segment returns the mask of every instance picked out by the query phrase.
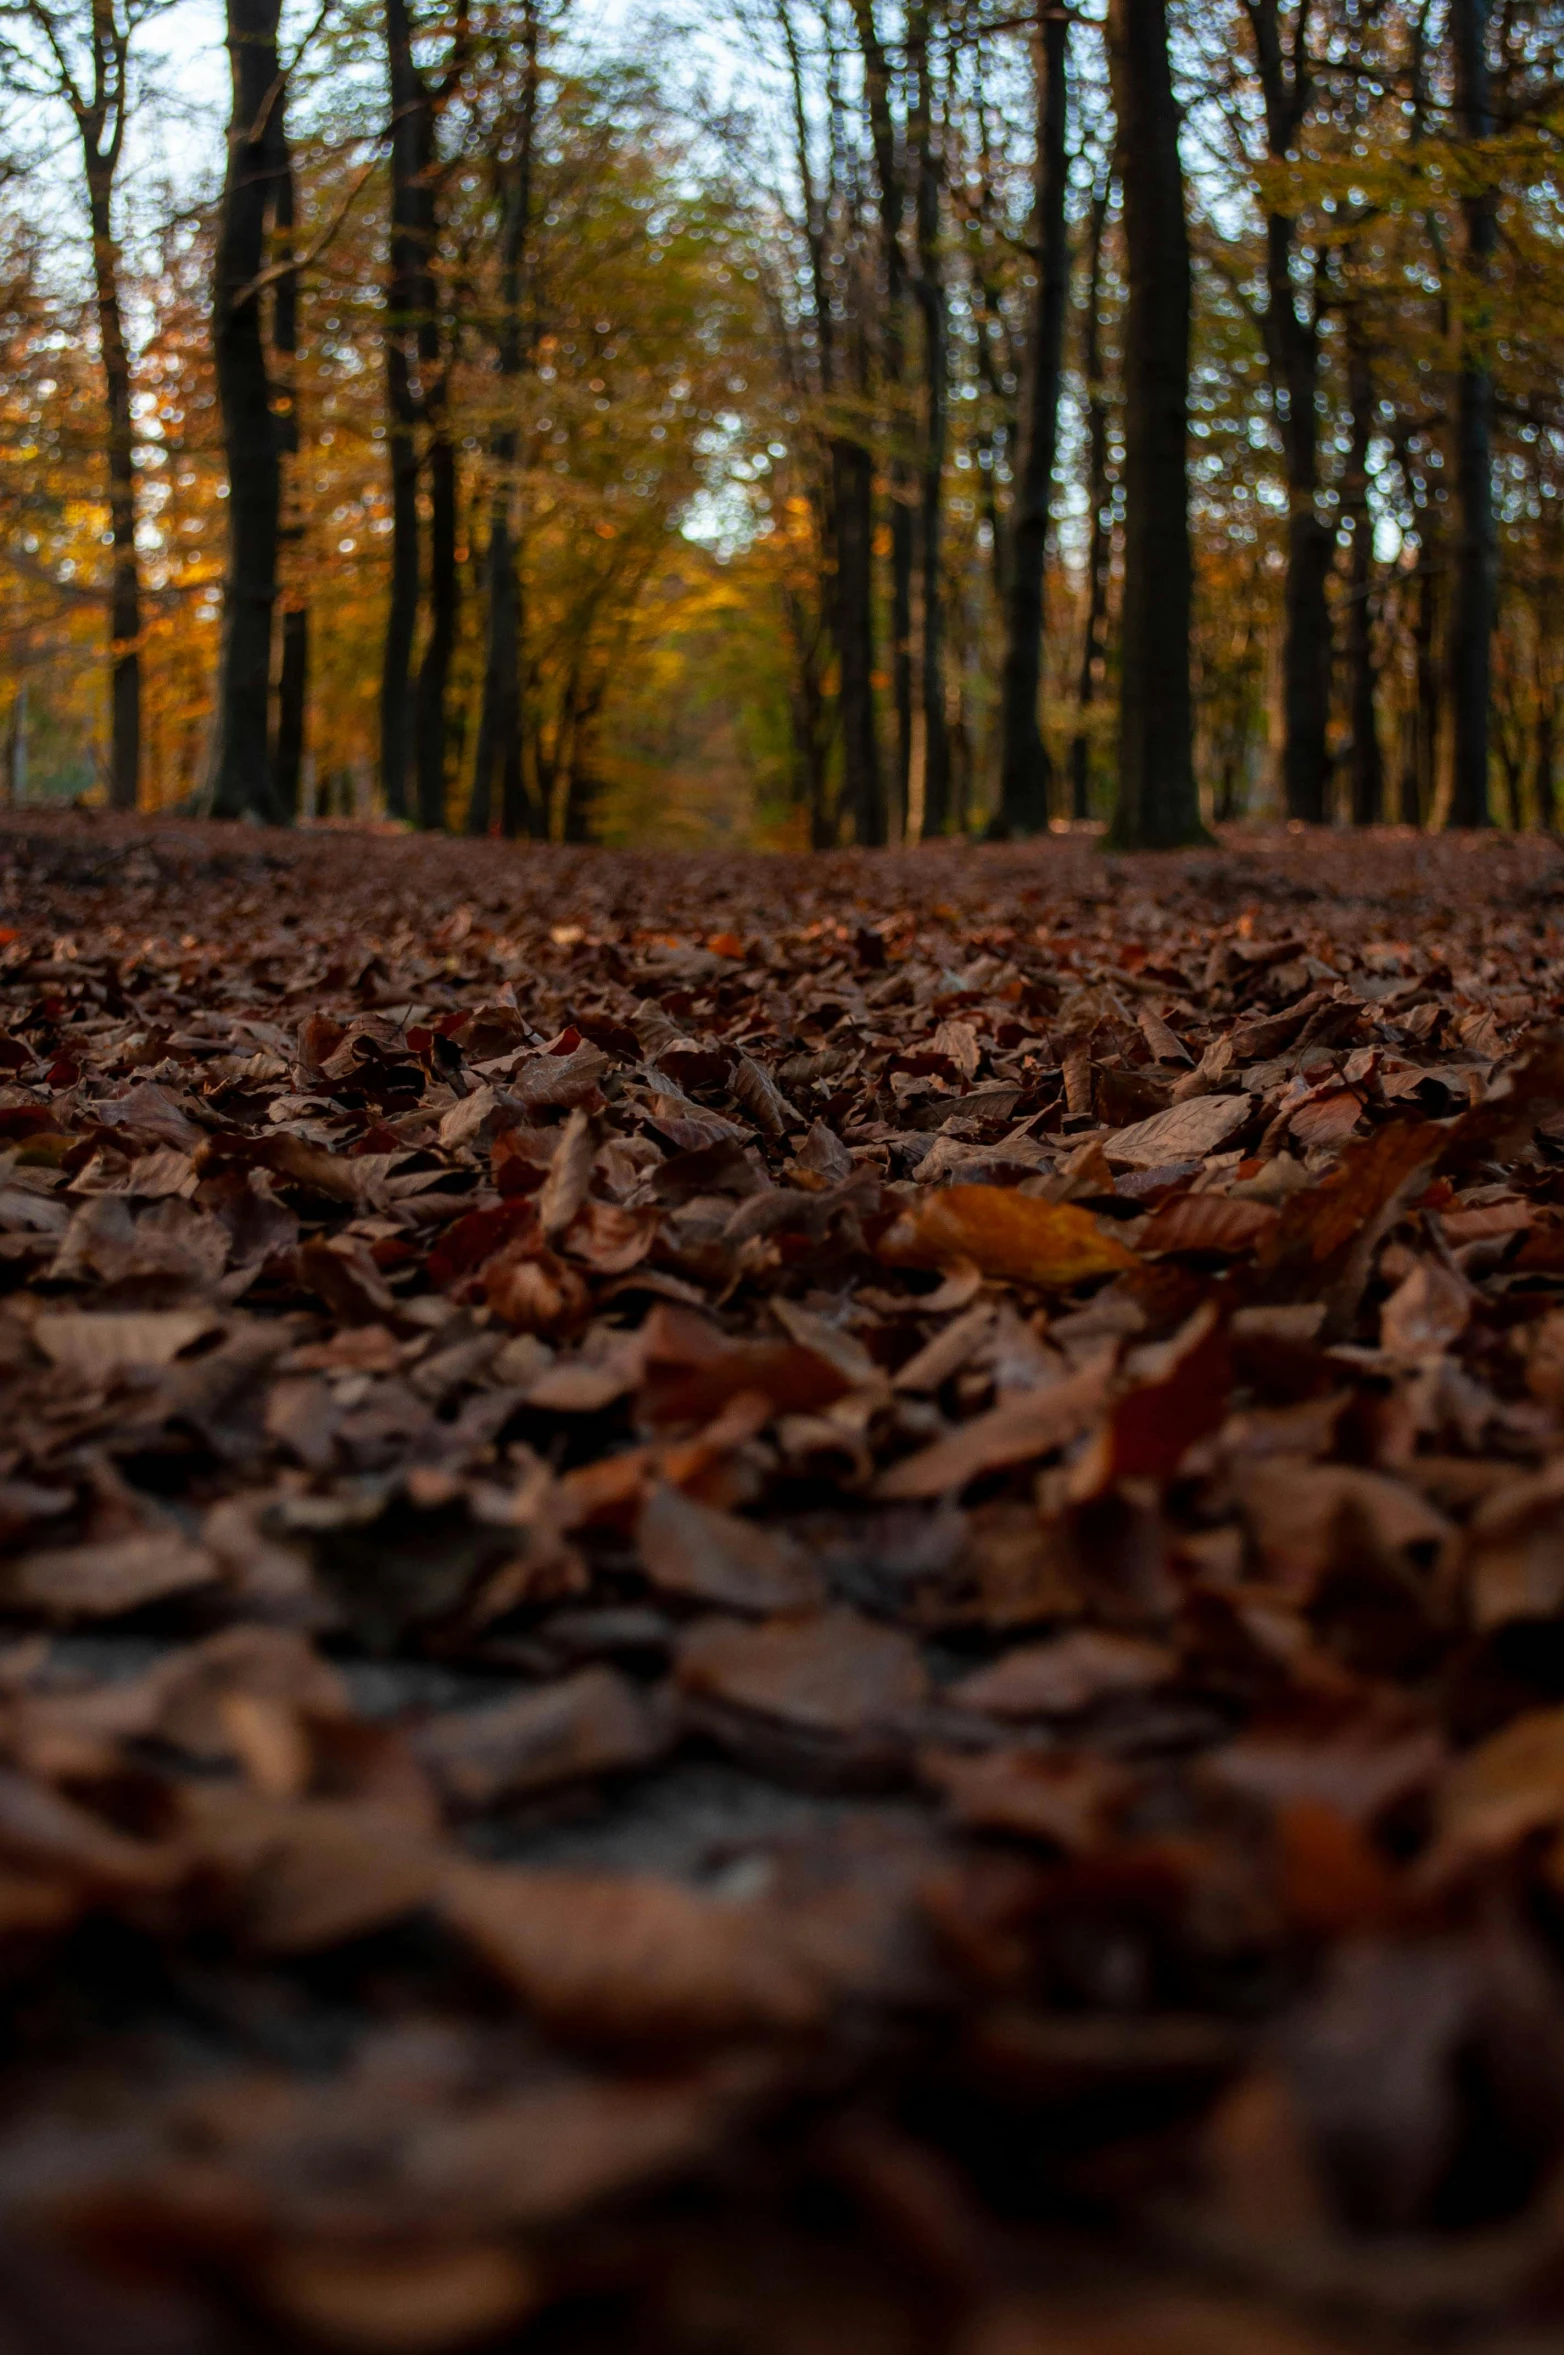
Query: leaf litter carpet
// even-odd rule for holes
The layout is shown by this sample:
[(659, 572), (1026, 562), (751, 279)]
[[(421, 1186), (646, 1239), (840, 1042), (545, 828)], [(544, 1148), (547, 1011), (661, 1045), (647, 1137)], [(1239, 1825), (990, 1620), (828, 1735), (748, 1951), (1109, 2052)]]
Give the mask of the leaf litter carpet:
[(498, 2348), (660, 2355), (1317, 2355), (1427, 2347), (1542, 2355), (1564, 2322), (1564, 872), (1546, 843), (1248, 838), (1165, 861), (1111, 860), (1086, 843), (815, 861), (631, 856), (30, 817), (0, 828), (0, 1981), (0, 2347), (6, 2355)]

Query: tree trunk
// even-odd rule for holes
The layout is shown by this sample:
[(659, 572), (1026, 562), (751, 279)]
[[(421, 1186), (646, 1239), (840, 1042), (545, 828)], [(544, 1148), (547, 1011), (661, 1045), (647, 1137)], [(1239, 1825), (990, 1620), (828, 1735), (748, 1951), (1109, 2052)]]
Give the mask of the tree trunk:
[[(1285, 800), (1289, 818), (1318, 825), (1326, 821), (1330, 765), (1327, 747), (1331, 638), (1327, 590), (1333, 555), (1332, 534), (1317, 512), (1314, 488), (1302, 485), (1290, 464), (1290, 503), (1284, 596), (1283, 701), (1284, 725), (1283, 772)], [(1304, 438), (1314, 441), (1312, 427)]]
[(1069, 287), (1069, 253), (1065, 213), (1068, 166), (1066, 147), (1068, 15), (1058, 6), (1041, 9), (1035, 60), (1037, 109), (1034, 206), (1036, 285), (1028, 329), (1017, 476), (1007, 572), (1006, 639), (1001, 688), (1001, 787), (998, 831), (1009, 836), (1035, 834), (1048, 826), (1052, 770), (1039, 725), (1045, 564), (1057, 439), (1065, 318)]
[(834, 559), (833, 610), (839, 672), (839, 720), (842, 745), (843, 801), (858, 844), (884, 843), (886, 829), (873, 688), (874, 657), (872, 612), (873, 470), (871, 454), (859, 441), (837, 436), (831, 446)]
[(1094, 198), (1090, 218), (1082, 367), (1087, 403), (1087, 480), (1090, 526), (1087, 566), (1088, 602), (1077, 689), (1077, 725), (1071, 748), (1072, 817), (1078, 821), (1089, 817), (1091, 762), (1086, 717), (1104, 680), (1111, 556), (1108, 468), (1108, 405), (1102, 375), (1100, 312), (1103, 246), (1112, 185), (1111, 178)]
[[(1459, 527), (1450, 646), (1450, 675), (1453, 728), (1453, 787), (1449, 822), (1461, 828), (1487, 825), (1492, 639), (1496, 606), (1497, 550), (1492, 480), (1493, 386), (1486, 344), (1491, 320), (1482, 300), (1498, 236), (1492, 193), (1482, 191), (1462, 197), (1466, 274), (1457, 398), (1456, 469)], [(1487, 45), (1491, 0), (1451, 0), (1450, 23), (1459, 129), (1466, 142), (1479, 142), (1493, 135)]]
[(1164, 0), (1110, 0), (1108, 32), (1122, 184), (1127, 287), (1124, 335), (1126, 524), (1122, 621), (1118, 799), (1111, 839), (1121, 847), (1162, 847), (1203, 839), (1193, 766), (1190, 664), (1192, 577), (1187, 484), (1187, 391), (1190, 312), (1190, 261)]
[[(880, 348), (890, 427), (889, 520), (891, 575), (890, 621), (895, 739), (893, 794), (897, 821), (905, 827), (912, 752), (914, 516), (910, 475), (904, 448), (906, 424), (903, 408), (906, 374), (907, 267), (902, 241), (906, 196), (890, 99), (890, 65), (877, 31), (872, 0), (852, 0), (864, 68), (864, 85), (875, 166), (885, 282)], [(887, 812), (887, 833), (893, 820)]]
[(1431, 506), (1425, 513), (1419, 537), (1418, 594), (1413, 630), (1415, 693), (1411, 779), (1413, 806), (1409, 811), (1403, 794), (1402, 819), (1425, 827), (1432, 817), (1439, 779), (1441, 726), (1443, 714), (1438, 646), (1441, 559), (1439, 538)]
[(429, 632), (418, 676), (415, 709), (415, 744), (418, 822), (426, 830), (441, 830), (446, 824), (447, 690), (456, 637), (459, 597), (457, 556), (458, 494), (456, 454), (447, 423), (447, 389), (442, 379), (437, 390), (431, 390), (425, 405), (433, 423), (428, 450), (431, 515), (429, 550)]
[(814, 848), (828, 840), (829, 766), (834, 727), (822, 673), (823, 629), (812, 601), (784, 588), (782, 602), (792, 656), (789, 693), (793, 808), (803, 813)]
[(275, 782), (282, 817), (290, 821), (298, 816), (305, 751), (309, 677), (309, 609), (301, 604), (287, 607), (282, 614), (278, 681)]
[(117, 148), (110, 154), (87, 155), (87, 170), (97, 318), (105, 383), (108, 432), (109, 509), (112, 540), (110, 605), (111, 667), (110, 802), (115, 810), (134, 810), (138, 801), (141, 751), (140, 590), (136, 532), (136, 479), (131, 375), (119, 286), (119, 250), (112, 231), (112, 200)]
[(384, 338), (386, 362), (392, 533), (390, 592), (383, 657), (380, 716), (382, 793), (388, 814), (399, 819), (408, 815), (408, 779), (414, 732), (412, 660), (417, 630), (422, 567), (418, 508), (420, 389), (416, 360), (421, 329), (433, 312), (432, 256), (434, 233), (434, 111), (431, 93), (413, 58), (411, 25), (406, 0), (384, 0), (391, 124), (391, 191), (389, 262)]
[(1537, 659), (1537, 700), (1534, 739), (1534, 805), (1538, 824), (1552, 835), (1558, 832), (1559, 820), (1556, 763), (1556, 711), (1552, 688), (1543, 671), (1543, 655), (1539, 644)]
[(498, 155), (494, 169), (501, 210), (501, 323), (494, 356), (503, 413), (491, 441), (492, 485), (486, 568), (487, 618), (484, 682), (468, 831), (485, 834), (492, 823), (493, 781), (500, 779), (501, 823), (507, 837), (533, 829), (523, 770), (522, 651), (522, 597), (513, 527), (519, 438), (511, 409), (530, 349), (522, 309), (527, 285), (537, 104), (539, 32), (536, 9), (528, 5), (523, 22), (525, 70), (513, 153)]
[(944, 674), (943, 494), (948, 425), (948, 321), (941, 246), (943, 160), (934, 132), (929, 0), (919, 0), (908, 20), (908, 48), (916, 73), (916, 112), (910, 131), (916, 166), (915, 216), (918, 254), (917, 298), (923, 327), (924, 409), (919, 512), (922, 622), (918, 669), (923, 759), (923, 836), (943, 835), (949, 822), (950, 765)]
[[(1266, 218), (1267, 307), (1263, 327), (1276, 413), (1284, 447), (1289, 497), (1283, 662), (1284, 788), (1288, 817), (1308, 823), (1324, 822), (1329, 772), (1327, 745), (1331, 663), (1331, 639), (1327, 587), (1333, 556), (1333, 534), (1320, 514), (1317, 391), (1320, 351), (1317, 315), (1300, 317), (1292, 269), (1296, 223), (1286, 214), (1271, 211)], [(1295, 13), (1292, 57), (1284, 53), (1280, 0), (1246, 0), (1264, 106), (1267, 154), (1273, 166), (1280, 165), (1293, 149), (1312, 100), (1307, 8)]]
[(290, 821), (299, 814), (301, 777), (306, 744), (309, 665), (309, 620), (304, 563), (305, 505), (301, 476), (297, 368), (298, 336), (298, 277), (294, 264), (295, 182), (285, 124), (284, 103), (280, 96), (272, 108), (271, 125), (277, 173), (274, 230), (277, 264), (283, 271), (273, 291), (274, 407), (282, 465), (280, 538), (283, 567), (280, 665), (278, 675), (274, 769), (276, 795), (283, 813)]
[(1371, 365), (1353, 318), (1348, 327), (1348, 370), (1351, 417), (1351, 444), (1343, 499), (1352, 524), (1348, 569), (1347, 640), (1351, 736), (1351, 795), (1353, 824), (1379, 824), (1383, 816), (1383, 765), (1378, 732), (1374, 635), (1372, 522), (1368, 497), (1368, 467), (1375, 407)]
[(213, 346), (229, 479), (228, 549), (218, 681), (212, 805), (214, 815), (231, 818), (249, 815), (272, 823), (280, 816), (271, 771), (269, 727), (273, 614), (276, 600), (280, 488), (279, 454), (257, 281), (265, 262), (267, 221), (276, 197), (276, 163), (268, 116), (281, 97), (277, 40), (279, 0), (227, 0), (227, 42), (231, 62), (232, 105), (216, 253)]

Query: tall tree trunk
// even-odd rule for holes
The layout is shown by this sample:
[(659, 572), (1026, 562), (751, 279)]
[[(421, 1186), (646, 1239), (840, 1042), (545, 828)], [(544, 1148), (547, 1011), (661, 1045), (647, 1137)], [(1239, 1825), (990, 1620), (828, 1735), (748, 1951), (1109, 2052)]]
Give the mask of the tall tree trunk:
[(1090, 525), (1087, 565), (1087, 611), (1077, 689), (1077, 723), (1071, 749), (1072, 817), (1083, 821), (1090, 813), (1090, 746), (1085, 719), (1104, 680), (1111, 555), (1108, 468), (1108, 406), (1102, 368), (1100, 314), (1103, 246), (1112, 186), (1111, 177), (1094, 197), (1089, 226), (1088, 271), (1082, 366), (1087, 406), (1087, 482)]
[(886, 831), (873, 684), (873, 464), (870, 452), (859, 440), (837, 435), (830, 444), (834, 557), (833, 610), (839, 672), (839, 714), (843, 772), (843, 801), (857, 842), (865, 846), (884, 842)]
[(280, 467), (258, 281), (265, 261), (267, 224), (277, 189), (276, 158), (268, 121), (282, 94), (277, 47), (279, 0), (227, 0), (227, 35), (232, 77), (232, 105), (216, 253), (213, 346), (229, 479), (228, 554), (218, 678), (212, 805), (214, 815), (231, 818), (250, 815), (273, 823), (280, 815), (271, 770), (270, 696), (273, 617), (277, 591)]
[(889, 521), (891, 574), (890, 623), (895, 739), (893, 793), (897, 822), (905, 826), (913, 740), (913, 649), (912, 640), (914, 533), (911, 475), (905, 449), (907, 266), (902, 242), (906, 198), (891, 100), (891, 66), (877, 30), (872, 0), (852, 0), (864, 68), (864, 84), (875, 168), (885, 284), (880, 349), (890, 428)]
[(392, 524), (391, 579), (383, 657), (380, 716), (382, 793), (388, 814), (399, 819), (408, 815), (408, 779), (414, 735), (412, 660), (417, 631), (422, 570), (418, 498), (421, 470), (418, 445), (421, 400), (417, 359), (421, 330), (433, 314), (434, 168), (434, 110), (432, 93), (412, 54), (412, 27), (406, 0), (384, 0), (391, 127), (391, 189), (389, 259), (384, 336), (386, 365)]
[(487, 626), (482, 700), (469, 825), (472, 834), (486, 834), (491, 823), (494, 781), (499, 778), (502, 829), (508, 837), (533, 829), (523, 770), (522, 653), (522, 602), (514, 524), (519, 436), (512, 409), (530, 349), (522, 308), (528, 275), (539, 71), (539, 29), (536, 8), (528, 3), (523, 19), (524, 77), (512, 151), (498, 156), (494, 167), (501, 214), (501, 318), (494, 362), (500, 387), (501, 418), (491, 440), (492, 484), (486, 564)]
[(1534, 728), (1533, 789), (1537, 823), (1551, 834), (1558, 833), (1559, 825), (1556, 756), (1556, 702), (1552, 682), (1547, 675), (1545, 653), (1539, 637), (1535, 657), (1536, 714)]
[(273, 291), (272, 344), (275, 357), (273, 401), (282, 465), (280, 540), (283, 566), (280, 664), (278, 671), (274, 773), (277, 799), (287, 818), (297, 817), (306, 740), (309, 667), (309, 613), (304, 563), (305, 507), (301, 474), (297, 366), (298, 340), (298, 276), (294, 265), (295, 182), (281, 96), (272, 109), (271, 125), (276, 165), (274, 236), (277, 266), (282, 272)]
[(407, 357), (388, 332), (386, 355), (390, 425), (388, 431), (392, 534), (390, 581), (382, 666), (380, 709), (380, 769), (382, 796), (388, 816), (404, 820), (408, 813), (408, 778), (412, 704), (411, 667), (420, 598), (420, 561), (418, 503), (419, 466), (416, 437), (416, 409)]
[[(1490, 320), (1483, 300), (1498, 236), (1493, 194), (1480, 190), (1462, 198), (1466, 267), (1457, 394), (1456, 469), (1459, 527), (1450, 646), (1450, 676), (1453, 728), (1453, 785), (1449, 822), (1461, 828), (1487, 825), (1492, 640), (1497, 590), (1497, 551), (1493, 491), (1493, 387), (1487, 345)], [(1487, 48), (1491, 0), (1452, 0), (1450, 16), (1458, 123), (1462, 137), (1473, 144), (1490, 138), (1493, 128)]]
[(1110, 0), (1108, 35), (1122, 185), (1127, 288), (1124, 340), (1126, 526), (1122, 621), (1118, 799), (1111, 839), (1121, 847), (1164, 847), (1203, 838), (1193, 766), (1190, 661), (1192, 579), (1187, 476), (1187, 396), (1191, 280), (1176, 99), (1173, 91), (1164, 0)]
[(1061, 7), (1041, 8), (1035, 50), (1037, 114), (1033, 219), (1036, 248), (1036, 282), (1027, 339), (1016, 487), (1007, 571), (1006, 638), (1001, 687), (1001, 783), (999, 830), (1010, 836), (1039, 833), (1048, 823), (1052, 770), (1039, 725), (1045, 566), (1057, 438), (1069, 272), (1066, 206), (1068, 163), (1066, 149), (1068, 16)]
[[(873, 461), (860, 433), (844, 432), (838, 422), (827, 439), (824, 502), (830, 567), (829, 610), (838, 668), (837, 714), (842, 748), (842, 807), (851, 815), (858, 840), (884, 839), (884, 815), (873, 686), (872, 545)], [(842, 389), (837, 319), (841, 308), (827, 258), (835, 185), (835, 145), (831, 176), (824, 194), (816, 187), (801, 55), (786, 0), (781, 0), (778, 17), (788, 55), (796, 166), (802, 195), (812, 323), (816, 340), (818, 393), (828, 416), (836, 409)], [(838, 822), (817, 806), (811, 818), (817, 848), (835, 840)], [(864, 362), (860, 352), (857, 407), (863, 408)]]
[(140, 588), (136, 533), (136, 478), (131, 374), (119, 284), (119, 249), (112, 230), (112, 203), (118, 145), (87, 155), (87, 169), (96, 305), (107, 409), (110, 528), (112, 539), (110, 606), (111, 664), (110, 801), (115, 810), (134, 810), (138, 801), (141, 753)]
[(1374, 644), (1372, 519), (1368, 499), (1368, 464), (1374, 423), (1375, 403), (1371, 364), (1355, 317), (1348, 324), (1348, 370), (1352, 433), (1343, 503), (1353, 525), (1349, 551), (1347, 642), (1351, 734), (1351, 795), (1353, 824), (1379, 824), (1383, 816), (1383, 764), (1377, 722), (1377, 683)]
[(918, 685), (923, 755), (923, 835), (930, 838), (945, 833), (949, 820), (950, 764), (945, 692), (943, 539), (944, 471), (948, 434), (948, 323), (941, 240), (944, 160), (935, 133), (930, 0), (917, 0), (908, 21), (908, 47), (915, 74), (915, 114), (909, 130), (916, 168), (915, 213), (918, 259), (916, 290), (923, 331), (924, 403), (920, 498), (921, 642), (918, 651)]
[(829, 766), (834, 727), (823, 676), (824, 632), (818, 612), (811, 601), (785, 587), (781, 596), (791, 652), (789, 699), (793, 807), (805, 816), (812, 848), (828, 842)]
[(458, 538), (458, 491), (456, 454), (448, 423), (448, 391), (443, 372), (426, 397), (425, 407), (431, 426), (427, 455), (431, 510), (429, 545), (429, 630), (417, 682), (414, 725), (418, 822), (426, 830), (440, 830), (446, 825), (447, 693), (456, 637), (459, 602)]
[(1426, 827), (1432, 818), (1439, 782), (1441, 729), (1443, 712), (1438, 641), (1442, 550), (1431, 502), (1422, 518), (1419, 539), (1417, 601), (1413, 625), (1414, 683), (1413, 763), (1410, 779), (1413, 806), (1409, 810), (1404, 790), (1402, 820)]
[[(1273, 210), (1266, 217), (1267, 306), (1263, 325), (1275, 407), (1284, 447), (1289, 494), (1283, 663), (1283, 781), (1288, 815), (1309, 824), (1326, 817), (1331, 640), (1327, 587), (1333, 558), (1333, 533), (1320, 513), (1317, 393), (1320, 353), (1317, 315), (1300, 316), (1293, 270), (1296, 224), (1290, 216)], [(1284, 51), (1280, 0), (1246, 0), (1264, 106), (1267, 154), (1274, 168), (1292, 152), (1313, 99), (1307, 44), (1310, 12), (1306, 6), (1294, 12), (1291, 56)]]

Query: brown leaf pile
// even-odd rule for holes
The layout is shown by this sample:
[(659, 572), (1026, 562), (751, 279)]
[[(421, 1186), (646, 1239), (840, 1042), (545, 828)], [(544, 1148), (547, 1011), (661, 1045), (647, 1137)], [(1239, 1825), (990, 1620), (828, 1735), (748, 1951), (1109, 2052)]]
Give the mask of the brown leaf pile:
[(8, 2353), (495, 2346), (772, 2355), (1297, 2355), (1426, 2344), (1541, 2355), (1564, 2312), (1564, 874), (1539, 843), (1252, 841), (1164, 862), (1109, 860), (1085, 844), (863, 860), (660, 859), (35, 819), (0, 831), (0, 1935), (10, 2059), (0, 2129), (0, 2341)]

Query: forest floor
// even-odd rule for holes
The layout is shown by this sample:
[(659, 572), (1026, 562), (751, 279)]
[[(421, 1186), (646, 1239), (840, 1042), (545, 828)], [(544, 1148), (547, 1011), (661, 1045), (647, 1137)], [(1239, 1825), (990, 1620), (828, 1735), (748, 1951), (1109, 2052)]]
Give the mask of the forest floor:
[(1111, 858), (1087, 841), (803, 860), (600, 853), (24, 814), (0, 820), (0, 1758), (0, 2351), (13, 2355), (253, 2355), (270, 2348), (666, 2355), (1543, 2355), (1564, 2324), (1564, 856), (1542, 840), (1243, 835), (1176, 858)]

